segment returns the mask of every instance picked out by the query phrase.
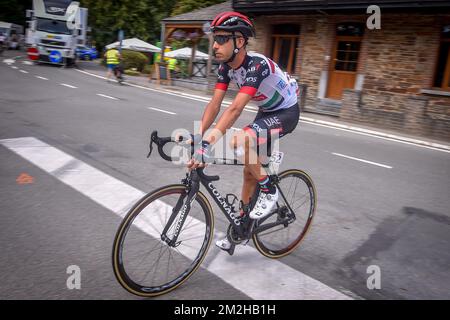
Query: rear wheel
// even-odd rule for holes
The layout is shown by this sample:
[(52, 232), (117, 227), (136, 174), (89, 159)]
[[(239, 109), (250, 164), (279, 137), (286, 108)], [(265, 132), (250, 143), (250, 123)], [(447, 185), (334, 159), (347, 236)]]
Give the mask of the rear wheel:
[[(184, 223), (175, 244), (170, 244), (161, 236), (170, 216), (179, 199), (186, 195), (186, 189), (184, 185), (170, 185), (156, 190), (142, 198), (129, 212), (123, 220), (118, 230), (114, 241), (112, 258), (114, 273), (120, 284), (128, 291), (139, 296), (149, 297), (161, 295), (173, 290), (186, 281), (199, 267), (205, 256), (212, 240), (214, 226), (213, 213), (210, 205), (204, 194), (198, 192)], [(179, 210), (166, 234), (168, 238), (172, 238), (181, 215)]]
[[(261, 229), (262, 231), (253, 234), (253, 241), (258, 251), (269, 258), (279, 258), (288, 255), (298, 247), (305, 236), (311, 225), (314, 215), (316, 207), (316, 191), (312, 180), (306, 173), (300, 170), (292, 169), (285, 171), (278, 175), (279, 179), (278, 187), (280, 192), (279, 199), (277, 205), (277, 210), (274, 214), (256, 221), (255, 226), (255, 230)], [(271, 223), (276, 223), (279, 222), (284, 222), (273, 227), (263, 230), (263, 228)], [(280, 194), (283, 193), (284, 197)]]

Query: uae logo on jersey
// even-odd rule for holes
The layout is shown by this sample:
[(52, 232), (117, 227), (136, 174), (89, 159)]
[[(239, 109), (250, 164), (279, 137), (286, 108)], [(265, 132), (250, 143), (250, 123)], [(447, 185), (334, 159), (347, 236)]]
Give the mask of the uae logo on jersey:
[(266, 98), (268, 97), (263, 94), (258, 92), (253, 98), (252, 100), (257, 101), (262, 101), (266, 99), (268, 99)]
[(276, 87), (280, 89), (281, 90), (285, 89), (287, 85), (287, 83), (285, 81), (281, 80), (277, 83)]

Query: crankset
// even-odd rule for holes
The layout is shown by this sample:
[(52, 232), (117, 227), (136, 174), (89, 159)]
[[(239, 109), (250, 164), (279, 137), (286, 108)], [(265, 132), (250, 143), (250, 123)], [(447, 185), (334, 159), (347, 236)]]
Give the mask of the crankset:
[(227, 230), (227, 237), (231, 244), (237, 245), (243, 243), (244, 241), (248, 242), (249, 240), (250, 239), (241, 238), (237, 233), (231, 224), (230, 224)]

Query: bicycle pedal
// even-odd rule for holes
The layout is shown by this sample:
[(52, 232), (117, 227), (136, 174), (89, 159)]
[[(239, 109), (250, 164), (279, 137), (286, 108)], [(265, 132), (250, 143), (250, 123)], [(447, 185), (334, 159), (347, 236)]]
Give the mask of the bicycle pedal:
[(229, 252), (227, 253), (231, 256), (234, 254), (235, 246), (233, 243), (230, 248), (224, 251)]

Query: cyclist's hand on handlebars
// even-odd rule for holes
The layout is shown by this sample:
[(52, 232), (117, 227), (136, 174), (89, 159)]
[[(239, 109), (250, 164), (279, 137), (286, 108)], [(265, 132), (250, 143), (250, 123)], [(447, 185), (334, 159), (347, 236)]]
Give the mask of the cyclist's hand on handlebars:
[(193, 135), (194, 134), (189, 134), (189, 136), (184, 136), (180, 133), (177, 133), (175, 136), (175, 141), (178, 142), (182, 142), (191, 146), (198, 145), (200, 144), (202, 140), (202, 136), (201, 134), (197, 134)]
[(209, 163), (212, 158), (211, 151), (211, 145), (206, 141), (202, 140), (200, 145), (195, 145), (194, 153), (192, 157), (192, 158), (188, 164), (188, 168), (190, 169), (194, 169), (199, 167), (203, 167), (208, 163)]
[(190, 134), (190, 139), (185, 142), (193, 146), (200, 145), (201, 145), (202, 141), (202, 135), (200, 134)]

